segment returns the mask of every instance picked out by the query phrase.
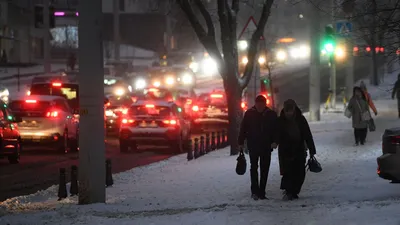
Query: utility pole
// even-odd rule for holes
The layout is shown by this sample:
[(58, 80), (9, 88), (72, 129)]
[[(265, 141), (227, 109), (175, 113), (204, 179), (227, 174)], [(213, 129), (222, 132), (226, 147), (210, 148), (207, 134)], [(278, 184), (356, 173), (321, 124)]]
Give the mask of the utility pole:
[[(336, 67), (335, 56), (335, 52), (332, 53), (330, 57), (330, 89), (332, 93), (331, 98), (330, 106), (332, 109), (336, 108)], [(336, 15), (336, 0), (331, 0), (332, 18), (332, 27), (336, 26), (335, 25)]]
[(50, 16), (49, 11), (50, 1), (48, 0), (44, 0), (43, 13), (43, 22), (44, 26), (43, 31), (43, 40), (44, 66), (44, 72), (47, 73), (51, 73), (51, 56), (50, 37)]
[(345, 91), (346, 95), (346, 99), (350, 99), (351, 98), (353, 94), (354, 80), (354, 61), (353, 48), (352, 41), (350, 40), (348, 41), (349, 45), (349, 49), (348, 51), (349, 53), (347, 57), (348, 57), (347, 66), (345, 72), (346, 70), (346, 75), (345, 79), (346, 89)]
[(114, 0), (113, 3), (113, 17), (114, 39), (114, 58), (117, 63), (120, 61), (120, 17), (119, 4), (119, 0)]
[(310, 56), (309, 89), (310, 90), (309, 95), (309, 103), (310, 121), (320, 121), (320, 105), (321, 101), (320, 90), (320, 56), (321, 52), (320, 45), (320, 14), (319, 9), (312, 5), (310, 5), (311, 9), (310, 18), (311, 27), (310, 25), (310, 43), (311, 49)]
[(96, 0), (79, 1), (79, 25), (78, 29), (79, 39), (79, 74), (78, 78), (80, 89), (79, 97), (80, 101), (79, 148), (80, 146), (79, 157), (79, 182), (80, 186), (79, 193), (79, 204), (105, 203), (105, 145), (104, 140), (105, 136), (104, 125), (104, 77), (99, 75), (104, 74), (103, 65), (103, 57), (102, 32), (103, 26), (102, 19), (102, 1)]

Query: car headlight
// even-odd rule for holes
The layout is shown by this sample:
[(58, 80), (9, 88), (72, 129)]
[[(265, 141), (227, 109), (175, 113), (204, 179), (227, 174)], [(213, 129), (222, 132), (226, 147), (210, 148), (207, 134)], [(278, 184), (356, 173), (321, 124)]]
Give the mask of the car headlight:
[(160, 87), (161, 86), (161, 82), (159, 81), (154, 81), (153, 84), (154, 87)]
[(192, 84), (193, 82), (193, 77), (189, 74), (184, 74), (181, 79), (184, 85), (185, 84)]
[(118, 96), (121, 96), (125, 94), (125, 90), (121, 88), (119, 88), (115, 90), (115, 94)]
[(136, 81), (135, 86), (136, 89), (142, 89), (146, 87), (146, 81), (144, 79), (140, 79)]
[(105, 113), (106, 116), (109, 117), (114, 115), (113, 111), (111, 110), (107, 110)]
[(175, 79), (172, 77), (167, 77), (165, 81), (167, 85), (173, 85), (175, 83)]

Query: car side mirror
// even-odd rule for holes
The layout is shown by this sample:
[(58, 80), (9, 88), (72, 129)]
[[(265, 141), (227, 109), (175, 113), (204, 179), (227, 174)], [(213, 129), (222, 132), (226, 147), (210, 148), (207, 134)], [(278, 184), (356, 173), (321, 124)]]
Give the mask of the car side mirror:
[(274, 93), (277, 93), (275, 94), (279, 93), (279, 88), (274, 88)]
[(18, 116), (14, 116), (13, 121), (14, 122), (18, 123), (22, 122), (22, 118)]

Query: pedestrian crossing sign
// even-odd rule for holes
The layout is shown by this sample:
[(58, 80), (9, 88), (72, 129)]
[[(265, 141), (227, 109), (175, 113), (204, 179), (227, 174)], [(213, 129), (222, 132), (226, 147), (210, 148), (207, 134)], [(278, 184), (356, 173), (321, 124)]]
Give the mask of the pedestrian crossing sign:
[(352, 24), (350, 22), (346, 21), (340, 21), (336, 23), (336, 33), (340, 36), (345, 36), (343, 37), (349, 36), (351, 35), (352, 29)]

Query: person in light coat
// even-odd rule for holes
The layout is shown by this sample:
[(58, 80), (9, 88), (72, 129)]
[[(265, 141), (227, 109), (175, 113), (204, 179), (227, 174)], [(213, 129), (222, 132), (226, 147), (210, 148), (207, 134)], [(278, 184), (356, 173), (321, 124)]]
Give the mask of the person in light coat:
[(368, 130), (368, 125), (369, 121), (367, 121), (363, 120), (362, 115), (364, 112), (369, 111), (369, 106), (361, 88), (359, 87), (354, 87), (353, 90), (353, 95), (348, 104), (347, 109), (351, 112), (352, 122), (352, 126), (354, 129), (354, 133), (355, 143), (358, 147), (359, 144), (364, 145), (365, 143), (366, 137)]

